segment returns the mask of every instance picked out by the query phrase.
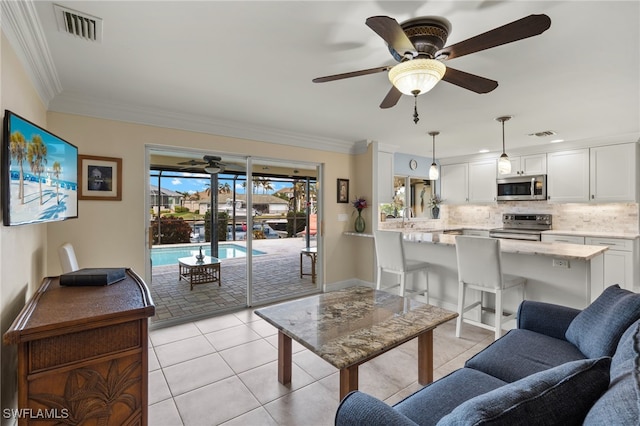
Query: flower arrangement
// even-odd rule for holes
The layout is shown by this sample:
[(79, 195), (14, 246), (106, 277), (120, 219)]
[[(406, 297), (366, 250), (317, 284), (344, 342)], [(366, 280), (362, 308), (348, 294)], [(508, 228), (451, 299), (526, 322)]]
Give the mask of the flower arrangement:
[(367, 204), (366, 200), (362, 197), (357, 197), (352, 203), (355, 209), (359, 212), (360, 212), (364, 209), (367, 208)]
[(439, 207), (443, 200), (441, 199), (439, 195), (435, 194), (429, 199), (429, 206), (430, 208)]

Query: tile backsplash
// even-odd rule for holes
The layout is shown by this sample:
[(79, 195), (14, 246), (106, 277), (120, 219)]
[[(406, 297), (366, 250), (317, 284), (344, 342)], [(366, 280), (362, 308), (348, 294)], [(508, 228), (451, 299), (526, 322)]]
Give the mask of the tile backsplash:
[[(553, 214), (553, 230), (578, 231), (590, 231), (624, 233), (640, 233), (640, 225), (639, 204), (632, 203), (582, 204), (578, 203), (558, 204), (535, 201), (528, 202), (503, 202), (491, 205), (441, 205), (440, 220), (430, 220), (412, 219), (413, 227), (421, 229), (439, 229), (459, 227), (497, 228), (502, 226), (502, 213), (530, 213)], [(402, 224), (398, 221), (380, 223), (382, 229), (399, 228)]]

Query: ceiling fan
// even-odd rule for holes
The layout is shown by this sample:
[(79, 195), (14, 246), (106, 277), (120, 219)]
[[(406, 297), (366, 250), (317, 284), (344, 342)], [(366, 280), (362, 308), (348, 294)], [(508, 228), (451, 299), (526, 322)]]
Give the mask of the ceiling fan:
[[(478, 93), (489, 93), (499, 85), (496, 81), (455, 69), (444, 65), (443, 61), (452, 59), (538, 35), (550, 28), (551, 20), (546, 14), (537, 15), (533, 14), (444, 48), (451, 29), (451, 23), (443, 17), (429, 16), (410, 19), (399, 24), (395, 19), (387, 16), (375, 16), (367, 19), (365, 23), (385, 41), (392, 56), (399, 64), (379, 67), (316, 78), (312, 80), (315, 84), (387, 71), (392, 86), (380, 105), (381, 109), (395, 106), (402, 94), (413, 95), (417, 103), (417, 96), (429, 91), (441, 80)], [(414, 109), (414, 123), (418, 122), (417, 105)]]
[[(192, 159), (182, 162), (176, 163), (183, 166), (181, 170), (201, 171), (204, 169), (205, 172), (211, 174), (216, 174), (226, 171), (224, 170), (244, 171), (244, 169), (234, 164), (223, 163), (221, 157), (210, 155), (203, 156), (203, 161)], [(200, 167), (204, 165), (204, 168)]]

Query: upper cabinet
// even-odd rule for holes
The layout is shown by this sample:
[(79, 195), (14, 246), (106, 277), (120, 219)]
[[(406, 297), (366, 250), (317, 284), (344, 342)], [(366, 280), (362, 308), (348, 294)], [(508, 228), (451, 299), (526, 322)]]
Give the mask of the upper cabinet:
[(469, 182), (468, 186), (469, 190), (469, 202), (474, 203), (480, 203), (495, 202), (497, 193), (496, 177), (496, 160), (492, 159), (490, 160), (479, 161), (469, 163)]
[(511, 164), (511, 173), (502, 175), (499, 177), (508, 177), (528, 175), (532, 175), (547, 174), (547, 154), (536, 154), (534, 155), (530, 155), (515, 157), (509, 157)]
[(392, 153), (381, 151), (377, 151), (377, 185), (378, 203), (392, 203), (395, 194), (394, 187), (394, 159)]
[(468, 182), (469, 170), (468, 163), (460, 163), (458, 164), (442, 165), (440, 170), (441, 188), (441, 197), (444, 203), (449, 204), (464, 204), (469, 202), (469, 191)]
[(636, 143), (615, 145), (591, 148), (590, 153), (590, 200), (594, 202), (635, 202), (637, 198), (637, 183), (638, 179), (636, 161), (638, 151)]
[(496, 161), (493, 159), (465, 163), (446, 165), (441, 166), (441, 197), (444, 203), (449, 204), (484, 203), (495, 202), (496, 198)]
[(630, 143), (551, 153), (548, 154), (548, 177), (547, 181), (549, 201), (554, 202), (636, 202), (638, 198), (637, 193), (638, 172), (636, 166), (638, 162), (638, 148), (636, 143)]
[(579, 149), (568, 151), (556, 152), (548, 154), (548, 165), (547, 188), (548, 199), (553, 202), (583, 202), (588, 201), (589, 195), (589, 149)]

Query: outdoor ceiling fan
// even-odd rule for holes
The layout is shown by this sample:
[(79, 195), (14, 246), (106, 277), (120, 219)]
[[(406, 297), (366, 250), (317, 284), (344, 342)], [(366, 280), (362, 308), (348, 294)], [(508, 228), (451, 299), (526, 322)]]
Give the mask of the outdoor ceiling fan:
[(387, 71), (392, 86), (380, 105), (383, 109), (395, 106), (402, 94), (413, 95), (416, 103), (414, 110), (414, 123), (418, 123), (417, 104), (417, 96), (429, 91), (441, 80), (478, 93), (489, 93), (498, 86), (498, 82), (446, 66), (442, 62), (452, 59), (538, 35), (550, 28), (551, 20), (546, 14), (537, 15), (533, 14), (444, 48), (451, 29), (451, 23), (443, 17), (429, 16), (410, 19), (399, 24), (395, 19), (387, 16), (375, 16), (367, 19), (365, 23), (387, 43), (389, 51), (398, 64), (315, 78), (312, 82), (319, 83), (372, 74)]

